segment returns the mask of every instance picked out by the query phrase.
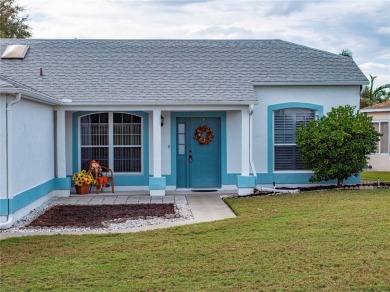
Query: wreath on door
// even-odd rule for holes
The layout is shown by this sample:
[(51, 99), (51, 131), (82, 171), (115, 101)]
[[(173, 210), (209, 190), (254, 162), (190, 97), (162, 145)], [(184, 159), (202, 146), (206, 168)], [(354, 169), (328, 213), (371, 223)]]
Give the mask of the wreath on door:
[(210, 143), (214, 138), (214, 135), (210, 127), (209, 127), (205, 125), (198, 127), (195, 131), (195, 133), (194, 137), (198, 142), (199, 144), (206, 145)]

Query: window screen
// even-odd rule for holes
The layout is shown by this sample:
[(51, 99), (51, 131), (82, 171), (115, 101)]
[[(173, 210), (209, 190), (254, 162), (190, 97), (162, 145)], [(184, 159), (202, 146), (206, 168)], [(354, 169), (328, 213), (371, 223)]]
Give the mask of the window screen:
[(373, 125), (376, 131), (377, 131), (383, 134), (383, 136), (381, 136), (379, 141), (377, 143), (377, 148), (375, 153), (382, 154), (387, 154), (390, 152), (389, 145), (389, 123), (387, 122), (374, 122)]
[(291, 109), (285, 109), (274, 111), (274, 167), (276, 171), (280, 171), (285, 170), (289, 171), (294, 170), (305, 170), (303, 164), (298, 152), (298, 147), (296, 144), (296, 137), (295, 135), (296, 131), (300, 126), (305, 125), (311, 120), (315, 120), (315, 111), (308, 109), (295, 108)]
[(90, 160), (94, 159), (100, 161), (101, 165), (111, 168), (116, 172), (141, 172), (142, 158), (142, 123), (141, 117), (125, 113), (98, 113), (80, 117), (80, 123), (81, 153), (81, 169), (88, 169)]

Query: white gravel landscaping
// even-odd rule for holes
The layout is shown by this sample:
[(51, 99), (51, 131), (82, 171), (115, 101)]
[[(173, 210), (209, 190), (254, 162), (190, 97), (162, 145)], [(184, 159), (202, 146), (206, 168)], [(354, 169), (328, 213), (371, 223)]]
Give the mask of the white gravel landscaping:
[(4, 230), (0, 230), (0, 233), (36, 233), (41, 232), (50, 233), (73, 232), (78, 232), (105, 231), (125, 229), (153, 225), (193, 219), (192, 212), (187, 203), (175, 203), (176, 215), (166, 215), (166, 217), (152, 217), (145, 219), (130, 219), (124, 222), (107, 222), (107, 227), (101, 228), (80, 228), (67, 226), (61, 227), (28, 227), (26, 226), (51, 207), (59, 204), (55, 200), (51, 200), (36, 208), (23, 218), (16, 222), (11, 228)]

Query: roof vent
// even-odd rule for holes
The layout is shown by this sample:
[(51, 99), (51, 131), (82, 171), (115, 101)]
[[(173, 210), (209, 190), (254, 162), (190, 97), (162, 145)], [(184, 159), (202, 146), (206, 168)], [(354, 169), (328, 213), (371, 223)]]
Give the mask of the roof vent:
[(25, 56), (29, 48), (29, 46), (27, 45), (8, 45), (1, 56), (1, 59), (24, 59)]

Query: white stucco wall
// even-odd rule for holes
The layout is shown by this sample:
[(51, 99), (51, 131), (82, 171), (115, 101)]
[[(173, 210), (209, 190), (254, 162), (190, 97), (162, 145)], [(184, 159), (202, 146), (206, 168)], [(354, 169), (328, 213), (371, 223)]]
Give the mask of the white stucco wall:
[(227, 173), (241, 173), (241, 115), (241, 111), (228, 111), (226, 114), (226, 132), (227, 138), (226, 136), (227, 143), (226, 148), (227, 146)]
[(6, 173), (7, 171), (6, 160), (6, 95), (4, 94), (0, 94), (0, 199), (2, 198), (6, 198), (7, 196), (6, 177), (7, 177)]
[(12, 107), (12, 124), (13, 138), (12, 161), (13, 165), (12, 176), (12, 192), (14, 195), (50, 180), (54, 177), (54, 131), (53, 110), (50, 106), (23, 99)]
[(66, 128), (65, 133), (66, 137), (65, 141), (66, 161), (66, 176), (73, 175), (72, 150), (73, 137), (72, 132), (72, 116), (73, 112), (68, 111), (66, 112), (65, 113), (65, 126)]
[(308, 103), (322, 105), (325, 114), (330, 111), (332, 107), (336, 107), (347, 104), (358, 107), (359, 106), (360, 92), (359, 86), (272, 86), (267, 86), (263, 87), (255, 87), (255, 93), (259, 103), (254, 107), (253, 120), (253, 158), (256, 170), (260, 173), (266, 173), (268, 166), (268, 148), (267, 143), (268, 139), (267, 126), (267, 109), (270, 105), (293, 102)]
[(164, 118), (164, 124), (162, 128), (161, 129), (161, 145), (162, 165), (162, 174), (165, 175), (170, 175), (171, 173), (171, 113), (169, 112), (164, 112), (163, 110), (162, 115)]
[(375, 171), (390, 171), (390, 155), (388, 154), (372, 154), (369, 159), (368, 164), (372, 166), (372, 170)]

